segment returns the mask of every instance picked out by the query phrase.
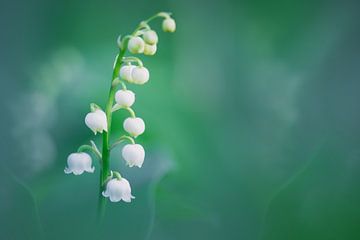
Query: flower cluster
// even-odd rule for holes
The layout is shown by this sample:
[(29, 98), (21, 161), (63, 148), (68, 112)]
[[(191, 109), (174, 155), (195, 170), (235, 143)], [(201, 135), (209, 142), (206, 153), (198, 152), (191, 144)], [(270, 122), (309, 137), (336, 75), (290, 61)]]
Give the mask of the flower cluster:
[[(126, 87), (126, 83), (141, 85), (149, 81), (150, 75), (148, 70), (139, 58), (132, 56), (125, 57), (125, 53), (128, 49), (130, 53), (135, 54), (153, 55), (157, 52), (158, 34), (149, 26), (149, 22), (157, 18), (163, 18), (162, 26), (163, 32), (174, 32), (176, 28), (175, 20), (170, 17), (169, 13), (161, 12), (146, 20), (141, 22), (133, 33), (122, 38), (118, 37), (119, 53), (116, 57), (114, 65), (113, 74), (109, 96), (105, 110), (94, 103), (90, 104), (90, 111), (85, 117), (85, 123), (95, 135), (98, 133), (103, 134), (103, 141), (102, 152), (100, 152), (92, 140), (90, 145), (84, 145), (80, 146), (77, 152), (69, 155), (67, 161), (67, 166), (64, 171), (67, 174), (80, 175), (85, 172), (93, 173), (95, 169), (92, 165), (92, 158), (86, 151), (91, 152), (98, 159), (101, 166), (101, 171), (100, 194), (114, 202), (122, 201), (129, 202), (134, 198), (131, 193), (130, 183), (117, 172), (109, 170), (110, 153), (113, 148), (124, 141), (129, 142), (122, 147), (122, 156), (128, 167), (142, 167), (145, 157), (145, 151), (142, 145), (136, 143), (135, 139), (145, 131), (145, 124), (142, 118), (136, 116), (134, 110), (131, 108), (135, 102), (135, 93)], [(126, 133), (117, 139), (114, 143), (110, 145), (111, 124), (112, 114), (121, 109), (128, 111), (130, 116), (123, 121), (123, 128)], [(122, 89), (117, 89), (119, 85)]]

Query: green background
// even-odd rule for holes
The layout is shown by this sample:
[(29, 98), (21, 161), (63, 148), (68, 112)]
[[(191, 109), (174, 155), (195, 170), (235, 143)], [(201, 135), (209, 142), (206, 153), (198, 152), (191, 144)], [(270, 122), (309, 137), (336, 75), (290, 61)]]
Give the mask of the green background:
[[(1, 32), (0, 70), (1, 92), (0, 239), (145, 239), (149, 240), (212, 239), (286, 240), (309, 239), (360, 239), (360, 125), (359, 93), (360, 87), (360, 10), (358, 1), (213, 1), (199, 0), (157, 1), (1, 0), (0, 12)], [(151, 79), (145, 86), (129, 86), (136, 94), (135, 112), (146, 121), (147, 131), (137, 139), (146, 148), (146, 158), (143, 168), (126, 168), (119, 148), (112, 153), (112, 169), (117, 169), (131, 182), (133, 194), (137, 198), (131, 203), (108, 203), (105, 220), (101, 227), (95, 224), (99, 173), (98, 163), (94, 174), (65, 175), (63, 171), (68, 154), (95, 137), (83, 122), (91, 101), (104, 106), (107, 96), (118, 34), (129, 34), (139, 22), (159, 11), (171, 11), (177, 22), (177, 30), (175, 34), (161, 33), (160, 20), (151, 24), (159, 33), (158, 53), (153, 57), (141, 57), (150, 71)], [(126, 113), (115, 113), (113, 138), (122, 134), (122, 121)], [(99, 145), (101, 136), (97, 135), (95, 139)]]

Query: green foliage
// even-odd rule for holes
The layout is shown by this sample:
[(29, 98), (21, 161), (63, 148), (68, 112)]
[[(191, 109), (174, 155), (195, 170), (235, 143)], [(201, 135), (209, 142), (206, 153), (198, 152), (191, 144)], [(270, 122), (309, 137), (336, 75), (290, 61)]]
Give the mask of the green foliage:
[[(359, 61), (359, 12), (357, 3), (309, 1), (302, 2), (268, 1), (125, 1), (106, 4), (99, 1), (76, 1), (24, 2), (19, 10), (1, 14), (9, 19), (7, 28), (2, 30), (3, 62), (0, 73), (5, 85), (1, 95), (4, 113), (2, 120), (3, 131), (0, 203), (1, 214), (0, 231), (4, 239), (105, 239), (236, 239), (297, 240), (360, 239), (358, 225), (360, 221), (359, 154), (360, 130), (358, 65)], [(136, 109), (150, 126), (139, 141), (146, 147), (147, 159), (141, 172), (124, 167), (120, 152), (115, 150), (111, 156), (113, 167), (130, 177), (136, 198), (131, 205), (109, 204), (103, 226), (94, 226), (98, 193), (93, 189), (98, 183), (98, 164), (94, 175), (64, 176), (63, 169), (66, 156), (77, 146), (89, 142), (89, 131), (83, 123), (89, 101), (104, 106), (110, 75), (116, 32), (131, 32), (132, 24), (160, 9), (170, 9), (176, 14), (177, 26), (176, 38), (165, 34), (160, 38), (155, 59), (143, 58), (154, 79), (145, 86), (133, 88), (137, 95)], [(121, 125), (125, 113), (114, 116), (113, 133), (120, 137), (123, 132)], [(101, 143), (100, 137), (94, 142)]]

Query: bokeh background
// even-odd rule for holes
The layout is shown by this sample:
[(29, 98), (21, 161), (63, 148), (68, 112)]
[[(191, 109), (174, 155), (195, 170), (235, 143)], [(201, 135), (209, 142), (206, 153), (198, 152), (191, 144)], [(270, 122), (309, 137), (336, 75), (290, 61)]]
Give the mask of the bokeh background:
[[(0, 66), (1, 92), (0, 239), (142, 239), (151, 240), (209, 239), (293, 239), (360, 239), (360, 105), (360, 10), (358, 1), (239, 1), (173, 0), (169, 1), (31, 0), (1, 0)], [(156, 57), (142, 57), (151, 74), (151, 80), (144, 86), (128, 86), (138, 95), (134, 110), (146, 121), (147, 131), (137, 139), (145, 147), (147, 156), (142, 169), (126, 168), (119, 149), (113, 151), (111, 168), (118, 169), (131, 183), (135, 200), (130, 204), (109, 202), (104, 223), (100, 226), (95, 224), (99, 171), (81, 176), (65, 175), (63, 171), (68, 154), (95, 137), (83, 122), (91, 101), (105, 106), (118, 34), (130, 33), (139, 22), (159, 11), (172, 11), (177, 22), (177, 31), (173, 34), (161, 33), (160, 20), (151, 24), (159, 33), (160, 40)], [(125, 113), (116, 113), (114, 119), (114, 137), (122, 134), (122, 123)], [(97, 134), (95, 142), (102, 144)]]

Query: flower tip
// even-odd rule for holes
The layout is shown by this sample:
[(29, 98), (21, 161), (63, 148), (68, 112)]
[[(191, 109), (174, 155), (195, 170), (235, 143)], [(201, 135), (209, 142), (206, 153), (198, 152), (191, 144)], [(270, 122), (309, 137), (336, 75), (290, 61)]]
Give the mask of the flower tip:
[(146, 31), (143, 35), (143, 38), (146, 44), (152, 45), (157, 44), (158, 40), (158, 37), (156, 32), (152, 30), (150, 30)]
[(131, 199), (135, 199), (136, 198), (132, 195), (124, 197), (123, 196), (122, 200), (127, 203), (129, 203), (133, 200)]
[(135, 166), (139, 168), (141, 168), (145, 158), (145, 153), (144, 149), (141, 145), (137, 144), (128, 144), (124, 146), (122, 150), (122, 155), (128, 166), (131, 167)]
[(85, 119), (85, 123), (94, 133), (96, 136), (97, 132), (103, 133), (101, 132), (105, 129), (107, 129), (107, 120), (105, 112), (99, 109), (97, 109), (93, 112), (91, 112), (86, 115)]
[(127, 81), (131, 83), (133, 80), (132, 81), (132, 76), (131, 76), (133, 68), (135, 68), (135, 66), (130, 64), (131, 65), (123, 65), (120, 69), (119, 74), (120, 78)]
[(176, 28), (176, 24), (175, 20), (170, 17), (164, 19), (162, 24), (162, 28), (164, 32), (175, 32)]
[(140, 37), (133, 37), (129, 40), (128, 44), (128, 48), (131, 53), (136, 54), (142, 53), (144, 50), (145, 44), (144, 40)]
[(81, 170), (77, 171), (78, 170), (74, 170), (73, 173), (75, 175), (80, 175), (85, 171)]
[(123, 198), (122, 200), (127, 203), (130, 203), (132, 198), (130, 197), (128, 198)]
[(134, 68), (131, 74), (132, 76), (133, 83), (141, 85), (144, 84), (149, 81), (150, 74), (147, 68), (138, 66)]
[(105, 197), (109, 197), (110, 202), (118, 202), (122, 200), (126, 202), (130, 202), (133, 197), (131, 194), (131, 188), (129, 182), (124, 178), (119, 179), (115, 178), (107, 182), (106, 186), (106, 190), (101, 193)]
[(89, 172), (91, 173), (95, 171), (95, 168), (91, 166), (92, 162), (92, 160), (89, 154), (82, 152), (78, 153), (73, 153), (68, 156), (67, 162), (68, 166), (64, 168), (64, 172), (67, 174), (73, 173), (75, 175), (80, 175), (85, 172)]
[(128, 90), (118, 90), (115, 95), (115, 99), (117, 103), (116, 102), (115, 106), (122, 107), (130, 107), (134, 104), (135, 100), (135, 95), (132, 91)]
[(146, 55), (150, 56), (155, 55), (155, 54), (157, 50), (157, 45), (155, 44), (151, 45), (149, 44), (145, 44), (144, 53), (144, 55)]

